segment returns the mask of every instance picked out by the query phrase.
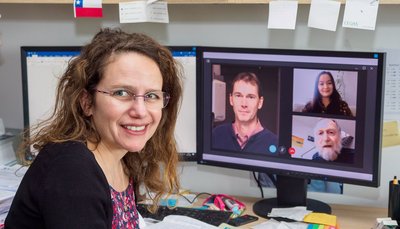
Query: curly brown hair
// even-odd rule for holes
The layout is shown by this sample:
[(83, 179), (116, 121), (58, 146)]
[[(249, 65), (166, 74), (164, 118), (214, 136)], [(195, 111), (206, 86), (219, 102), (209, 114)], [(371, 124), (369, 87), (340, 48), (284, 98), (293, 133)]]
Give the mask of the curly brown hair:
[(101, 139), (95, 128), (90, 115), (86, 116), (81, 106), (80, 101), (83, 95), (87, 92), (90, 101), (94, 101), (94, 90), (103, 77), (105, 69), (115, 54), (130, 52), (140, 53), (152, 59), (158, 66), (163, 78), (163, 85), (162, 90), (168, 92), (170, 96), (169, 104), (162, 111), (162, 117), (156, 131), (146, 144), (141, 153), (129, 152), (122, 158), (127, 169), (127, 174), (134, 179), (136, 185), (144, 184), (148, 190), (156, 193), (155, 199), (157, 203), (162, 194), (176, 192), (179, 188), (179, 182), (176, 171), (176, 167), (179, 160), (174, 135), (175, 126), (178, 112), (181, 103), (182, 89), (182, 77), (180, 65), (175, 61), (169, 49), (163, 46), (145, 34), (124, 32), (119, 29), (104, 28), (96, 34), (90, 43), (82, 48), (80, 55), (70, 61), (65, 72), (59, 80), (54, 110), (50, 118), (40, 123), (36, 126), (26, 130), (29, 138), (25, 138), (19, 153), (24, 154), (26, 149), (31, 146), (39, 151), (47, 144), (53, 142), (63, 142), (72, 140), (83, 142), (90, 141), (98, 144)]

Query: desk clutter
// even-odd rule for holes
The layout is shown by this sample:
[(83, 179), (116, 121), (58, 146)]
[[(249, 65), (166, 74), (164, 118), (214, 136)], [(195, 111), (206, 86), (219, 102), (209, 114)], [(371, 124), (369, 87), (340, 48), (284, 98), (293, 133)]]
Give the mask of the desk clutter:
[[(151, 224), (149, 228), (180, 228), (183, 224), (187, 229), (194, 228), (212, 228), (233, 229), (250, 223), (253, 226), (245, 228), (264, 229), (278, 228), (305, 229), (338, 229), (336, 216), (329, 214), (312, 212), (301, 206), (289, 208), (275, 208), (268, 214), (269, 220), (265, 221), (258, 221), (259, 217), (252, 215), (246, 214), (246, 205), (240, 199), (224, 194), (216, 194), (202, 193), (195, 195), (186, 193), (183, 194), (165, 196), (159, 201), (160, 206), (156, 213), (151, 213), (148, 208), (152, 201), (146, 201), (142, 202), (137, 205), (139, 211), (145, 220), (147, 224)], [(196, 201), (200, 195), (210, 195), (203, 201)], [(178, 215), (183, 222), (176, 222), (177, 218), (173, 217)], [(204, 223), (200, 226), (198, 221)], [(192, 228), (188, 223), (193, 223)], [(283, 218), (292, 222), (286, 222)], [(196, 221), (191, 222), (193, 218)]]
[(7, 215), (9, 209), (11, 205), (13, 197), (14, 197), (23, 176), (27, 170), (27, 168), (20, 165), (15, 162), (15, 163), (3, 165), (0, 165), (0, 181), (1, 179), (0, 186), (0, 229), (3, 228), (4, 221)]
[(376, 219), (376, 223), (373, 229), (397, 229), (399, 228), (396, 220), (393, 220), (393, 219), (389, 217), (384, 217), (386, 218), (378, 218)]
[(27, 168), (17, 163), (17, 159), (15, 155), (15, 147), (19, 141), (19, 136), (20, 130), (16, 129), (11, 129), (5, 128), (3, 122), (0, 117), (0, 229), (4, 228), (4, 221), (6, 217), (10, 207), (13, 199), (21, 181), (23, 176), (27, 170)]

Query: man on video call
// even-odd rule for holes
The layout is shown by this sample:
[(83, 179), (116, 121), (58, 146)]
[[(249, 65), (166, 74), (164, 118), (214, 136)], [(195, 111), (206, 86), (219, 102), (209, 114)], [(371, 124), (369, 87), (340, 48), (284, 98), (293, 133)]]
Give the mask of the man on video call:
[[(234, 122), (222, 124), (213, 129), (212, 138), (212, 144), (213, 148), (217, 148), (235, 151), (265, 153), (269, 153), (269, 147), (272, 145), (277, 146), (278, 140), (277, 136), (268, 129), (263, 127), (259, 120), (257, 113), (263, 106), (264, 99), (258, 78), (254, 73), (248, 72), (241, 72), (233, 79), (231, 92), (229, 96), (230, 105), (232, 106), (235, 116)], [(260, 174), (259, 179), (263, 186), (274, 186), (272, 181), (274, 178), (264, 174)]]
[[(322, 161), (326, 162), (337, 161), (341, 160), (340, 158), (342, 146), (341, 139), (341, 128), (335, 120), (331, 119), (320, 119), (316, 124), (313, 131), (314, 135), (314, 142), (317, 152), (313, 155), (312, 160)], [(342, 193), (343, 188), (341, 183), (334, 182), (330, 182), (319, 180), (311, 180), (308, 186), (308, 191), (314, 191), (334, 193)]]
[(317, 123), (314, 129), (314, 139), (315, 145), (317, 152), (313, 155), (312, 159), (320, 161), (334, 161), (338, 159), (340, 155), (342, 147), (341, 140), (341, 129), (335, 120), (329, 119), (320, 119)]

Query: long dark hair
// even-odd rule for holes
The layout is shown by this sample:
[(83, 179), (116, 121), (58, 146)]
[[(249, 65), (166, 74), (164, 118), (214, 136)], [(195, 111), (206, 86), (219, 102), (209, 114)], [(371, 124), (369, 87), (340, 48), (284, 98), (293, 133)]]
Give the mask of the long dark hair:
[(329, 105), (333, 111), (340, 111), (340, 105), (342, 100), (341, 96), (337, 90), (336, 87), (334, 79), (331, 72), (327, 71), (323, 71), (318, 74), (318, 75), (315, 81), (314, 92), (314, 94), (312, 102), (312, 112), (319, 113), (323, 112), (322, 111), (323, 106), (322, 101), (322, 97), (319, 91), (318, 86), (320, 78), (323, 75), (328, 75), (331, 81), (333, 86), (333, 90), (332, 93), (329, 98), (331, 103)]

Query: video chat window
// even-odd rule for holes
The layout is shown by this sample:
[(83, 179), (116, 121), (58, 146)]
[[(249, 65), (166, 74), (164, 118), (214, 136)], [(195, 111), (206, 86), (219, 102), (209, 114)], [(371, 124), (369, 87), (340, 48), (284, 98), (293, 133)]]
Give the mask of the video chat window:
[[(279, 83), (279, 68), (254, 65), (220, 64), (215, 64), (212, 66), (213, 84), (212, 96), (213, 128), (226, 126), (226, 129), (232, 129), (231, 127), (235, 121), (237, 119), (244, 114), (245, 118), (258, 120), (262, 127), (270, 132), (271, 138), (266, 135), (269, 141), (261, 143), (265, 147), (255, 146), (250, 146), (251, 144), (244, 148), (239, 148), (234, 141), (231, 142), (232, 146), (221, 141), (219, 138), (213, 142), (212, 147), (216, 149), (229, 149), (237, 152), (262, 153), (271, 153), (270, 146), (277, 147), (278, 122), (277, 118), (279, 105), (278, 107), (279, 100), (277, 91)], [(233, 80), (240, 74), (252, 74), (259, 80), (259, 87), (252, 82), (243, 84), (245, 88), (238, 88), (239, 90), (232, 94), (233, 90)], [(256, 96), (257, 104), (246, 103), (249, 99), (248, 96)], [(224, 131), (227, 139), (231, 134)], [(249, 92), (249, 86), (256, 91)], [(250, 120), (243, 120), (244, 124)], [(239, 101), (238, 96), (243, 96)], [(236, 89), (238, 84), (235, 83)], [(239, 121), (235, 124), (243, 122)], [(256, 88), (261, 90), (255, 90)]]
[[(336, 119), (316, 117), (300, 116), (294, 114), (292, 124), (292, 146), (295, 150), (295, 153), (291, 157), (294, 158), (313, 160), (313, 156), (318, 152), (318, 148), (323, 148), (324, 144), (330, 144), (330, 148), (334, 149), (340, 143), (340, 154), (342, 154), (339, 160), (334, 160), (337, 162), (350, 163), (354, 162), (355, 136), (355, 121), (353, 120)], [(338, 142), (334, 142), (333, 140), (329, 140), (328, 143), (322, 139), (322, 143), (317, 142), (320, 128), (325, 129), (329, 128), (323, 124), (329, 125), (330, 121), (333, 121), (341, 129), (336, 129), (337, 133), (332, 133), (330, 134), (338, 136)], [(316, 125), (321, 122), (321, 125)], [(331, 133), (325, 133), (328, 135)]]
[(307, 104), (308, 103), (313, 101), (315, 95), (316, 85), (319, 79), (319, 75), (324, 72), (328, 72), (332, 75), (333, 79), (333, 84), (335, 88), (339, 94), (342, 101), (346, 102), (353, 116), (355, 117), (357, 113), (357, 89), (358, 71), (329, 70), (317, 69), (300, 69), (296, 68), (292, 71), (294, 72), (293, 77), (293, 112), (303, 112)]

